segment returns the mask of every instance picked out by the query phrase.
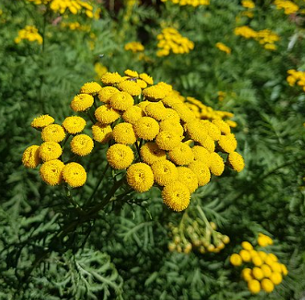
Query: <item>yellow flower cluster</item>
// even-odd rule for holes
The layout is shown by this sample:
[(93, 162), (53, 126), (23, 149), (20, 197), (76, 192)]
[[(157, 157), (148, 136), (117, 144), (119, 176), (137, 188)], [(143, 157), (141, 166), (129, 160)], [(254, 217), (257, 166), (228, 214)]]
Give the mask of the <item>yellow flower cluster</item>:
[(212, 253), (217, 253), (221, 251), (230, 241), (229, 237), (227, 235), (223, 235), (219, 232), (215, 230), (217, 229), (216, 223), (212, 222), (205, 224), (203, 220), (197, 214), (195, 219), (191, 217), (185, 212), (179, 226), (175, 226), (171, 223), (169, 224), (169, 228), (171, 231), (170, 235), (172, 240), (168, 245), (169, 252), (177, 251), (179, 253), (183, 253), (187, 254), (193, 251), (197, 251), (202, 254), (209, 252)]
[(224, 44), (220, 42), (217, 42), (215, 46), (221, 51), (222, 51), (228, 54), (231, 54), (231, 48), (230, 48)]
[(94, 144), (92, 139), (87, 134), (80, 134), (83, 130), (87, 122), (82, 118), (77, 116), (67, 117), (61, 125), (57, 124), (54, 124), (54, 118), (48, 115), (43, 115), (34, 119), (31, 124), (32, 127), (41, 130), (41, 137), (43, 142), (40, 146), (36, 145), (33, 145), (29, 147), (24, 151), (22, 159), (23, 165), (28, 168), (36, 168), (41, 162), (40, 175), (43, 181), (50, 185), (56, 185), (61, 184), (63, 180), (70, 186), (74, 188), (79, 187), (85, 184), (87, 177), (86, 171), (80, 164), (73, 162), (65, 164), (61, 159), (63, 152), (63, 147), (69, 135), (75, 135), (70, 144), (72, 153), (76, 155), (83, 156), (88, 155), (92, 151)]
[(290, 70), (288, 70), (287, 73), (289, 74), (286, 79), (290, 86), (294, 86), (296, 84), (302, 87), (302, 88), (305, 93), (305, 72), (299, 71), (292, 69)]
[(132, 51), (134, 53), (140, 52), (144, 51), (144, 46), (139, 42), (133, 41), (135, 42), (130, 42), (126, 44), (125, 43), (124, 49), (127, 51)]
[(78, 14), (82, 13), (84, 11), (86, 15), (90, 18), (94, 18), (93, 10), (93, 6), (87, 2), (86, 1), (78, 0), (29, 0), (27, 1), (32, 2), (37, 5), (42, 5), (40, 4), (48, 5), (51, 10), (57, 13), (63, 14), (68, 11), (75, 15)]
[(181, 6), (185, 6), (187, 5), (195, 7), (203, 5), (208, 5), (210, 4), (210, 0), (162, 0), (160, 1), (165, 2), (169, 1), (175, 4), (179, 4)]
[(273, 44), (281, 38), (275, 33), (268, 29), (263, 30), (259, 31), (256, 31), (247, 26), (243, 26), (239, 27), (236, 27), (234, 31), (235, 35), (240, 36), (241, 36), (248, 39), (252, 38), (256, 40), (261, 44), (263, 45), (265, 49), (270, 50), (276, 50), (276, 46), (277, 45)]
[(274, 3), (275, 4), (277, 9), (284, 9), (284, 13), (288, 15), (288, 14), (292, 14), (297, 12), (299, 10), (299, 6), (292, 2), (293, 1), (283, 0), (275, 0)]
[(67, 28), (73, 31), (82, 31), (89, 32), (91, 28), (91, 26), (87, 25), (81, 25), (79, 22), (75, 22), (69, 23), (62, 22), (61, 25), (62, 28)]
[(255, 8), (255, 3), (251, 0), (242, 0), (242, 6), (246, 8), (251, 9)]
[(43, 40), (42, 36), (38, 33), (38, 29), (34, 26), (30, 26), (28, 25), (23, 29), (19, 30), (18, 35), (14, 40), (16, 44), (20, 43), (23, 40), (27, 40), (30, 42), (37, 42), (40, 44), (42, 44)]
[[(254, 249), (252, 244), (247, 241), (241, 242), (242, 249), (238, 254), (236, 253), (231, 255), (230, 260), (231, 264), (235, 266), (241, 266), (244, 262), (247, 266), (243, 269), (241, 274), (243, 279), (247, 282), (249, 291), (254, 294), (258, 293), (262, 290), (266, 292), (266, 293), (270, 293), (274, 290), (275, 286), (280, 284), (283, 279), (283, 275), (285, 276), (289, 273), (285, 265), (279, 262), (277, 257), (275, 254), (266, 252), (261, 250), (258, 251)], [(260, 247), (265, 247), (272, 244), (273, 242), (271, 238), (265, 235), (260, 233), (257, 241)]]
[(194, 43), (187, 38), (182, 36), (176, 29), (169, 27), (163, 29), (161, 34), (158, 35), (157, 38), (159, 41), (157, 46), (161, 49), (157, 51), (157, 56), (161, 57), (169, 55), (171, 52), (175, 54), (181, 54), (188, 53), (192, 50), (194, 49)]

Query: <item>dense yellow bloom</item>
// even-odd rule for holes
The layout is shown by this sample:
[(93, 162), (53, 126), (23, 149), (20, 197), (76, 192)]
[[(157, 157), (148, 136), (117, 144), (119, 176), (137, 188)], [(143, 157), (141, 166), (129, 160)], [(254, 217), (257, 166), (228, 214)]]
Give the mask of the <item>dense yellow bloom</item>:
[(192, 161), (194, 162), (190, 163), (188, 167), (192, 170), (197, 177), (199, 186), (203, 186), (210, 182), (211, 176), (208, 166), (204, 163), (200, 161)]
[(271, 280), (265, 278), (265, 280), (264, 278), (261, 282), (261, 286), (264, 291), (268, 293), (271, 293), (274, 289), (274, 285)]
[(94, 146), (94, 143), (92, 139), (88, 135), (84, 134), (80, 134), (73, 137), (73, 138), (70, 144), (71, 148), (71, 151), (75, 154), (79, 155), (80, 156), (85, 156), (91, 153)]
[(249, 252), (249, 251), (243, 249), (243, 250), (240, 251), (239, 254), (244, 262), (248, 262), (251, 261), (251, 256)]
[(147, 84), (152, 85), (153, 85), (154, 82), (152, 77), (145, 73), (141, 73), (139, 76), (140, 79), (144, 80)]
[(277, 272), (275, 272), (270, 275), (270, 279), (274, 285), (277, 285), (281, 283), (282, 281), (282, 275), (279, 273)]
[(143, 161), (150, 165), (157, 161), (162, 160), (166, 160), (166, 152), (158, 147), (156, 143), (152, 142), (147, 142), (141, 147), (140, 152), (141, 157)]
[(172, 109), (174, 109), (178, 114), (182, 121), (188, 123), (186, 122), (190, 122), (196, 119), (196, 117), (192, 111), (184, 104), (183, 103), (180, 103), (172, 105)]
[(106, 86), (101, 89), (98, 94), (98, 97), (101, 102), (108, 103), (112, 95), (113, 95), (119, 92), (120, 91), (116, 88), (112, 86)]
[(69, 116), (71, 117), (67, 117), (63, 122), (62, 125), (69, 134), (76, 134), (81, 132), (84, 130), (86, 123), (86, 121), (82, 118), (78, 116)]
[(82, 94), (84, 94), (97, 95), (102, 88), (99, 83), (93, 82), (90, 82), (86, 83), (81, 87), (80, 92)]
[(39, 146), (37, 145), (32, 145), (25, 150), (22, 157), (22, 162), (25, 167), (30, 168), (35, 168), (39, 165), (41, 161), (39, 155)]
[(112, 132), (114, 140), (118, 143), (123, 144), (133, 144), (136, 142), (137, 138), (133, 128), (132, 124), (128, 123), (121, 123), (119, 124), (118, 124), (114, 127)]
[(178, 121), (174, 118), (169, 118), (164, 120), (159, 123), (160, 129), (160, 131), (170, 131), (175, 133), (179, 135), (179, 136), (183, 136), (184, 131), (182, 126), (181, 125), (179, 121)]
[(250, 28), (251, 27), (245, 26), (239, 26), (241, 27), (236, 27), (234, 31), (235, 35), (244, 37), (248, 39), (251, 38), (256, 38), (257, 36), (257, 32)]
[(145, 111), (146, 115), (153, 118), (158, 121), (160, 121), (166, 117), (166, 109), (163, 105), (161, 101), (157, 101), (159, 102), (152, 102), (145, 107)]
[(219, 128), (214, 124), (211, 122), (207, 120), (203, 120), (200, 122), (206, 129), (208, 134), (214, 141), (218, 141), (219, 140), (221, 136), (221, 132)]
[(250, 268), (246, 268), (242, 270), (242, 274), (241, 274), (243, 279), (248, 282), (249, 281), (253, 279), (252, 274), (252, 270)]
[(190, 169), (186, 167), (177, 167), (178, 175), (178, 179), (176, 179), (186, 185), (190, 192), (191, 193), (193, 193), (198, 187), (198, 181), (197, 177), (194, 172)]
[(41, 135), (42, 140), (46, 142), (51, 142), (51, 141), (59, 143), (59, 142), (63, 141), (66, 135), (64, 130), (63, 127), (57, 124), (52, 124), (43, 128)]
[(92, 106), (94, 102), (94, 98), (91, 95), (87, 94), (78, 94), (80, 95), (76, 95), (71, 102), (71, 108), (76, 112), (80, 112), (84, 111), (88, 109)]
[(134, 129), (137, 136), (145, 140), (152, 140), (156, 137), (159, 132), (159, 125), (157, 121), (150, 117), (142, 117), (141, 119), (140, 117), (134, 126)]
[(236, 150), (237, 146), (237, 141), (234, 134), (229, 134), (225, 135), (221, 135), (219, 141), (218, 140), (218, 145), (222, 151), (228, 153), (232, 153)]
[(220, 42), (217, 42), (215, 46), (220, 50), (228, 54), (231, 54), (231, 48), (230, 48), (224, 44)]
[(182, 137), (177, 134), (177, 133), (164, 130), (166, 131), (161, 131), (156, 137), (155, 141), (159, 148), (163, 150), (172, 150), (178, 146), (180, 144)]
[(170, 1), (175, 4), (179, 4), (181, 6), (185, 6), (187, 5), (195, 7), (203, 5), (208, 5), (210, 4), (210, 0), (160, 0), (163, 2)]
[(266, 246), (274, 244), (273, 243), (273, 242), (271, 238), (261, 233), (259, 233), (259, 236), (257, 240), (258, 244), (262, 247), (266, 247)]
[(109, 100), (109, 103), (112, 108), (117, 110), (124, 111), (133, 106), (134, 102), (134, 100), (132, 96), (129, 93), (125, 92), (119, 92), (112, 95)]
[(259, 257), (261, 256), (255, 255), (257, 256), (252, 256), (252, 262), (255, 266), (259, 267), (262, 266), (263, 262), (261, 258)]
[(167, 160), (163, 159), (154, 162), (151, 167), (154, 174), (155, 181), (161, 186), (167, 185), (168, 184), (172, 181), (177, 180), (178, 176), (178, 172), (176, 166), (171, 162)]
[(140, 108), (142, 107), (136, 106), (131, 106), (133, 107), (129, 107), (123, 114), (122, 117), (124, 121), (133, 124), (135, 124), (140, 118), (145, 116), (144, 111)]
[(175, 211), (179, 212), (187, 208), (190, 202), (190, 192), (186, 185), (185, 185), (179, 181), (173, 181), (169, 183), (163, 188), (162, 194), (163, 202), (170, 208)]
[(127, 93), (131, 95), (132, 96), (139, 96), (141, 93), (141, 88), (135, 81), (131, 80), (124, 80), (118, 84), (118, 88), (122, 91)]
[(124, 71), (124, 74), (129, 77), (133, 78), (137, 78), (139, 76), (138, 72), (133, 70), (128, 69)]
[(131, 148), (128, 146), (121, 144), (113, 144), (107, 151), (107, 155), (106, 153), (107, 160), (111, 167), (115, 169), (125, 169), (129, 167), (132, 163), (134, 159), (134, 154)]
[(261, 268), (257, 267), (254, 267), (252, 271), (253, 277), (258, 280), (262, 280), (264, 278), (264, 274)]
[(126, 44), (125, 43), (124, 49), (127, 51), (132, 51), (133, 53), (140, 52), (144, 51), (144, 46), (139, 42), (137, 42), (133, 41), (135, 42), (130, 42)]
[(168, 95), (172, 90), (172, 87), (169, 85), (161, 82), (156, 85), (145, 88), (142, 92), (143, 96), (148, 99), (151, 100), (158, 100), (162, 99)]
[(40, 169), (40, 175), (43, 181), (48, 184), (53, 186), (56, 185), (60, 184), (62, 179), (62, 171), (64, 167), (65, 166), (63, 162), (57, 159), (54, 159), (43, 163)]
[(213, 139), (208, 135), (205, 140), (202, 140), (199, 142), (201, 146), (203, 146), (205, 148), (211, 153), (215, 151), (215, 143)]
[(240, 266), (242, 263), (242, 257), (241, 259), (240, 255), (236, 254), (232, 254), (230, 257), (230, 263), (234, 266)]
[(120, 83), (124, 79), (116, 72), (112, 73), (110, 72), (106, 72), (101, 78), (102, 83), (106, 85), (111, 85)]
[(199, 161), (203, 162), (208, 168), (210, 165), (210, 152), (205, 148), (201, 146), (197, 145), (196, 144), (192, 149), (194, 155), (194, 159), (195, 161)]
[(272, 273), (272, 271), (270, 267), (266, 264), (263, 264), (261, 267), (261, 269), (264, 275), (264, 277), (270, 277)]
[(190, 164), (193, 160), (194, 159), (194, 155), (191, 148), (186, 144), (185, 143), (181, 143), (168, 152), (169, 158), (169, 159), (177, 165), (186, 165)]
[(43, 143), (42, 143), (39, 149), (39, 155), (42, 160), (45, 161), (53, 160), (59, 158), (62, 154), (62, 149), (60, 145), (58, 143), (54, 142), (45, 142)]
[(84, 185), (87, 179), (87, 174), (84, 168), (84, 167), (77, 163), (73, 162), (71, 162), (64, 166), (62, 173), (63, 178), (66, 183), (73, 188), (79, 187)]
[(255, 3), (251, 0), (242, 0), (242, 5), (243, 7), (251, 9), (255, 8)]
[(228, 162), (230, 167), (234, 170), (238, 172), (241, 172), (244, 168), (245, 165), (243, 157), (238, 153), (237, 152), (233, 152), (228, 155)]
[(244, 240), (241, 244), (242, 248), (246, 250), (252, 250), (253, 248), (253, 247), (249, 242), (245, 241)]
[(292, 14), (298, 11), (300, 7), (291, 1), (285, 0), (275, 0), (274, 3), (276, 5), (277, 9), (284, 9), (284, 13), (287, 14)]
[(95, 110), (95, 116), (98, 121), (103, 124), (110, 124), (117, 120), (120, 116), (120, 114), (117, 110), (113, 109), (110, 105), (106, 104), (99, 107)]
[(183, 103), (181, 99), (172, 93), (167, 96), (161, 99), (162, 103), (166, 106), (168, 107), (172, 107), (175, 104), (181, 104)]
[(104, 125), (100, 123), (96, 123), (96, 124), (92, 126), (92, 129), (93, 139), (98, 142), (104, 144), (108, 142), (112, 137), (112, 129), (110, 125)]
[(223, 173), (224, 169), (224, 162), (221, 156), (218, 154), (214, 152), (212, 152), (210, 156), (210, 169), (211, 173), (215, 175), (215, 176), (219, 176)]
[(217, 120), (213, 120), (212, 123), (217, 126), (220, 130), (222, 134), (226, 135), (231, 133), (231, 130), (229, 125), (224, 121), (220, 119), (215, 119)]
[(284, 276), (285, 274), (285, 277), (288, 273), (287, 267), (283, 264), (281, 264), (281, 269)]
[(18, 35), (14, 40), (16, 44), (20, 43), (22, 40), (26, 40), (30, 42), (39, 42), (37, 43), (42, 44), (43, 40), (42, 36), (38, 33), (38, 29), (34, 26), (30, 26), (28, 25), (23, 29), (19, 30)]
[(48, 115), (42, 115), (34, 119), (31, 123), (31, 125), (33, 128), (37, 128), (37, 129), (45, 127), (53, 123), (54, 123), (54, 118)]
[(251, 293), (255, 294), (259, 293), (261, 289), (260, 284), (258, 280), (252, 279), (254, 280), (250, 280), (248, 283), (248, 288)]
[(128, 168), (126, 176), (128, 184), (135, 190), (141, 193), (144, 192), (148, 191), (153, 185), (154, 181), (154, 176), (152, 170), (150, 166), (144, 163), (137, 163), (132, 165)]
[(188, 134), (191, 139), (197, 142), (202, 142), (206, 140), (208, 134), (206, 129), (204, 125), (198, 120), (193, 120), (195, 121), (189, 121), (185, 126)]

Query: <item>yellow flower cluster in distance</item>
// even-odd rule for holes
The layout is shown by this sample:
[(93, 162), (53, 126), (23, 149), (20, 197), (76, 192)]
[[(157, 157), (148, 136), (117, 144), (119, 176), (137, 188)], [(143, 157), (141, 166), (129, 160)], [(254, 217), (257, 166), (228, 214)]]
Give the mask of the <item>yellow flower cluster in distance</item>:
[(284, 9), (284, 13), (288, 15), (291, 14), (295, 13), (299, 10), (299, 6), (292, 2), (293, 1), (283, 0), (275, 0), (274, 3), (275, 4), (277, 9), (280, 10), (280, 9)]
[(213, 222), (206, 224), (204, 222), (200, 217), (196, 216), (197, 218), (192, 218), (185, 212), (179, 226), (175, 226), (171, 223), (169, 224), (169, 228), (171, 231), (170, 235), (172, 240), (168, 243), (168, 248), (170, 252), (177, 251), (175, 252), (188, 254), (192, 251), (197, 251), (202, 254), (210, 252), (211, 253), (217, 253), (221, 251), (230, 241), (229, 237), (218, 232), (216, 224)]
[(28, 0), (26, 1), (32, 2), (37, 5), (42, 5), (40, 4), (46, 5), (53, 11), (57, 13), (63, 14), (67, 12), (68, 11), (75, 15), (84, 12), (89, 18), (93, 18), (94, 16), (93, 10), (93, 6), (86, 1), (78, 0)]
[(242, 0), (242, 6), (246, 8), (251, 9), (255, 8), (255, 3), (251, 0)]
[(288, 70), (287, 73), (289, 74), (286, 79), (290, 86), (294, 86), (296, 84), (302, 87), (302, 88), (305, 93), (305, 72), (299, 71), (292, 69), (290, 70)]
[(144, 51), (144, 47), (140, 42), (132, 41), (134, 42), (130, 42), (126, 44), (125, 43), (124, 49), (127, 51), (132, 51), (134, 53), (140, 52)]
[(67, 28), (73, 31), (82, 31), (89, 32), (91, 30), (91, 26), (87, 25), (82, 25), (78, 22), (67, 23), (63, 22), (61, 24), (62, 29), (63, 28)]
[(169, 27), (162, 29), (162, 33), (157, 36), (158, 41), (159, 40), (157, 47), (161, 49), (157, 51), (157, 56), (161, 57), (169, 55), (171, 52), (175, 54), (181, 54), (188, 53), (192, 50), (194, 49), (194, 43), (187, 38), (182, 36), (176, 29)]
[(210, 0), (160, 0), (163, 2), (167, 2), (167, 1), (171, 2), (175, 4), (179, 4), (181, 6), (185, 6), (187, 5), (195, 7), (203, 5), (208, 5), (210, 4)]
[(220, 42), (217, 42), (215, 46), (221, 51), (222, 51), (228, 54), (231, 54), (231, 48), (230, 48), (224, 44)]
[[(238, 267), (245, 263), (245, 268), (242, 270), (241, 275), (243, 279), (247, 282), (248, 288), (251, 293), (256, 294), (262, 290), (266, 292), (266, 293), (270, 293), (274, 290), (275, 286), (281, 284), (284, 275), (285, 277), (288, 273), (287, 267), (283, 264), (279, 262), (278, 258), (275, 254), (271, 253), (261, 250), (255, 250), (252, 244), (246, 240), (241, 243), (242, 248), (238, 254), (236, 253), (231, 255), (230, 259), (231, 265)], [(260, 233), (257, 242), (260, 247), (266, 247), (274, 243), (269, 236)]]
[(22, 40), (26, 40), (30, 42), (37, 42), (40, 44), (42, 44), (43, 40), (42, 36), (38, 33), (38, 29), (34, 26), (30, 26), (28, 25), (23, 29), (19, 30), (18, 35), (14, 40), (16, 44), (20, 43)]

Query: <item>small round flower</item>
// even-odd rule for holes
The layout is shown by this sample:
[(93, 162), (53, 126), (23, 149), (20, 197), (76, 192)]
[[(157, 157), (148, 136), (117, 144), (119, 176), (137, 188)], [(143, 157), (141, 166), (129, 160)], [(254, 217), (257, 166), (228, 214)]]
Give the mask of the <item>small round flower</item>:
[(112, 132), (114, 140), (118, 143), (123, 144), (133, 144), (136, 142), (137, 138), (133, 128), (132, 124), (128, 123), (119, 123), (121, 124), (117, 124), (113, 129), (113, 132)]
[(260, 267), (263, 263), (262, 259), (257, 255), (255, 256), (253, 256), (252, 259), (252, 263), (256, 266)]
[(84, 134), (79, 134), (81, 135), (76, 135), (71, 141), (70, 145), (71, 147), (71, 151), (75, 154), (81, 156), (85, 156), (91, 153), (94, 146), (94, 143), (92, 139), (88, 135)]
[(275, 272), (281, 273), (282, 271), (281, 264), (277, 262), (273, 262), (270, 267), (271, 267), (272, 271)]
[(64, 167), (65, 166), (63, 162), (57, 159), (52, 160), (44, 162), (42, 165), (39, 172), (41, 177), (44, 182), (52, 186), (60, 184), (62, 179), (62, 171)]
[(240, 255), (236, 254), (232, 254), (230, 257), (230, 263), (234, 266), (240, 266), (242, 263), (242, 257), (241, 259)]
[(130, 77), (137, 78), (139, 75), (137, 72), (129, 69), (125, 70), (124, 73), (125, 75)]
[(124, 121), (133, 124), (135, 124), (140, 118), (145, 116), (144, 111), (138, 106), (131, 106), (133, 107), (129, 107), (123, 114), (122, 117)]
[(108, 103), (112, 95), (113, 96), (115, 94), (119, 92), (120, 91), (116, 88), (111, 86), (106, 86), (101, 89), (98, 94), (98, 97), (101, 102)]
[(152, 102), (145, 107), (145, 111), (146, 115), (153, 118), (158, 121), (159, 121), (165, 118), (165, 116), (166, 110), (162, 103), (162, 102), (158, 101), (160, 102)]
[(151, 167), (144, 163), (137, 163), (132, 165), (128, 168), (126, 176), (128, 184), (135, 190), (141, 193), (147, 191), (153, 186), (154, 182), (154, 177)]
[(202, 123), (199, 122), (201, 121), (195, 120), (194, 121), (190, 121), (185, 125), (187, 132), (191, 139), (197, 142), (201, 142), (205, 140), (206, 140), (208, 134), (206, 129)]
[(37, 128), (37, 129), (45, 127), (53, 123), (54, 123), (54, 118), (48, 115), (42, 115), (34, 119), (31, 123), (31, 125), (33, 128)]
[(225, 135), (221, 135), (219, 139), (218, 144), (220, 148), (223, 152), (230, 153), (234, 152), (236, 150), (237, 146), (237, 142), (234, 134), (229, 134)]
[(163, 131), (161, 131), (156, 137), (155, 141), (159, 148), (165, 150), (172, 150), (180, 144), (181, 142), (182, 137), (177, 134), (177, 133), (165, 130)]
[(186, 185), (185, 185), (179, 181), (172, 181), (163, 188), (162, 193), (163, 202), (170, 208), (175, 211), (178, 212), (185, 210), (189, 205), (190, 201), (190, 192)]
[(207, 136), (205, 140), (203, 140), (199, 141), (200, 145), (207, 149), (211, 153), (215, 151), (215, 143), (213, 139), (208, 135)]
[(269, 245), (272, 245), (273, 243), (272, 239), (268, 236), (260, 233), (258, 238), (257, 240), (258, 244), (262, 247), (265, 247)]
[(145, 100), (146, 101), (142, 101), (136, 105), (139, 107), (143, 110), (144, 113), (145, 111), (146, 106), (148, 106), (151, 102), (152, 104), (152, 102)]
[(159, 100), (163, 98), (168, 95), (171, 91), (165, 88), (163, 87), (165, 86), (159, 84), (145, 88), (142, 92), (144, 97), (147, 99), (154, 101)]
[(96, 95), (102, 88), (99, 83), (93, 82), (90, 82), (86, 83), (81, 87), (80, 92), (81, 94), (85, 94)]
[(135, 82), (127, 79), (123, 81), (118, 84), (118, 88), (122, 91), (127, 93), (132, 96), (138, 96), (140, 95), (142, 90), (141, 89), (139, 85)]
[(207, 120), (201, 120), (201, 122), (205, 127), (207, 131), (209, 136), (215, 141), (217, 141), (219, 140), (221, 136), (221, 132), (219, 128), (214, 124), (211, 122)]
[(171, 95), (169, 95), (165, 97), (161, 100), (165, 106), (169, 107), (173, 107), (173, 105), (178, 104), (179, 104), (183, 103), (180, 98), (175, 95), (169, 94)]
[(279, 273), (277, 272), (275, 272), (270, 275), (270, 279), (274, 285), (277, 285), (281, 283), (282, 281), (282, 275)]
[(166, 152), (158, 147), (156, 143), (152, 142), (147, 142), (141, 147), (140, 152), (141, 157), (143, 161), (150, 165), (157, 161), (162, 160), (166, 160)]
[(215, 176), (219, 176), (223, 173), (224, 169), (224, 163), (222, 157), (218, 154), (214, 152), (212, 152), (210, 156), (210, 169), (211, 173), (215, 175)]
[(45, 142), (43, 143), (42, 143), (39, 149), (39, 155), (42, 160), (45, 161), (53, 160), (59, 158), (62, 154), (62, 149), (60, 145), (58, 143), (54, 142)]
[(248, 283), (248, 288), (251, 293), (255, 294), (259, 293), (261, 289), (260, 284), (258, 280), (252, 279), (254, 280), (250, 280)]
[(210, 182), (211, 176), (210, 171), (207, 165), (200, 161), (193, 161), (188, 167), (194, 172), (197, 177), (199, 186), (203, 186)]
[(134, 103), (134, 99), (133, 98), (129, 93), (125, 92), (119, 92), (112, 95), (109, 100), (109, 103), (113, 109), (119, 110), (121, 111), (125, 111), (130, 107), (132, 107)]
[(196, 118), (195, 114), (183, 103), (173, 104), (172, 108), (176, 111), (183, 122), (189, 122), (195, 120)]
[(272, 273), (272, 271), (270, 267), (266, 264), (263, 264), (261, 267), (261, 269), (264, 275), (264, 277), (270, 277)]
[(264, 274), (261, 268), (255, 267), (254, 267), (252, 271), (253, 277), (258, 280), (260, 280), (264, 278)]
[(285, 277), (288, 273), (287, 267), (283, 264), (281, 264), (281, 269), (284, 276), (285, 274)]
[(169, 118), (170, 119), (166, 119), (160, 122), (159, 127), (160, 125), (160, 131), (169, 131), (177, 133), (179, 136), (183, 136), (184, 131), (182, 126), (181, 126), (180, 122), (175, 119)]
[(271, 293), (274, 289), (274, 285), (271, 280), (267, 279), (263, 279), (261, 282), (261, 286), (264, 291), (268, 293)]
[(119, 83), (119, 82), (123, 81), (123, 79), (117, 72), (111, 73), (112, 72), (109, 72), (105, 73), (101, 78), (101, 82), (102, 80), (103, 84), (107, 85), (111, 85)]
[(264, 261), (267, 256), (267, 253), (262, 251), (258, 251), (258, 254), (263, 261)]
[(43, 128), (42, 132), (41, 133), (42, 140), (46, 142), (50, 142), (51, 141), (59, 143), (59, 142), (63, 141), (66, 135), (64, 130), (63, 127), (57, 124), (52, 124)]
[(252, 270), (249, 268), (245, 268), (243, 269), (241, 274), (243, 279), (247, 282), (253, 279), (252, 274)]
[(111, 106), (107, 104), (99, 107), (95, 110), (95, 116), (98, 121), (104, 125), (113, 123), (115, 121), (120, 117), (120, 113), (116, 110), (111, 107)]
[(136, 81), (136, 84), (142, 89), (146, 88), (147, 87), (147, 83), (143, 80), (138, 78)]
[(212, 123), (218, 127), (222, 133), (223, 134), (230, 134), (231, 132), (230, 126), (224, 121), (220, 119), (215, 119), (217, 120), (213, 120)]
[(86, 121), (81, 117), (77, 116), (72, 116), (65, 118), (65, 119), (62, 124), (62, 125), (69, 134), (75, 134), (79, 133), (83, 131), (86, 125)]
[(22, 162), (25, 167), (30, 168), (35, 168), (39, 165), (41, 161), (39, 155), (39, 146), (37, 145), (32, 145), (25, 150), (22, 157)]
[(125, 145), (119, 144), (113, 144), (107, 151), (107, 155), (106, 153), (107, 160), (111, 167), (115, 169), (125, 169), (129, 167), (132, 163), (134, 159), (134, 155), (132, 149), (129, 147)]
[(168, 152), (169, 156), (169, 159), (172, 161), (177, 165), (186, 165), (190, 164), (193, 160), (194, 159), (194, 155), (191, 148), (186, 144), (185, 143), (181, 143), (173, 149)]
[(137, 136), (145, 140), (152, 140), (156, 137), (159, 132), (159, 125), (157, 121), (150, 117), (141, 117), (143, 118), (139, 118), (134, 127), (135, 132)]
[(156, 183), (162, 186), (169, 184), (170, 182), (178, 179), (178, 172), (176, 166), (171, 162), (167, 160), (158, 160), (151, 165), (152, 169)]
[(239, 254), (244, 262), (250, 262), (251, 260), (251, 256), (249, 252), (249, 251), (243, 249), (243, 250), (240, 251)]
[(177, 167), (178, 175), (178, 181), (179, 181), (185, 184), (188, 188), (191, 194), (192, 193), (198, 188), (198, 181), (197, 177), (194, 172), (190, 169), (186, 167)]
[(110, 125), (104, 125), (100, 123), (97, 122), (96, 124), (92, 126), (92, 131), (93, 139), (98, 142), (104, 144), (108, 142), (112, 137), (112, 129)]
[(72, 110), (76, 112), (81, 112), (85, 111), (90, 108), (93, 104), (94, 103), (94, 99), (91, 95), (87, 94), (78, 94), (80, 95), (76, 95), (71, 102), (70, 107), (71, 105)]
[(196, 145), (192, 148), (191, 148), (194, 155), (194, 160), (196, 161), (200, 161), (204, 163), (209, 167), (210, 165), (210, 155), (211, 153), (205, 148), (201, 146), (197, 145)]
[(140, 79), (144, 80), (147, 84), (152, 85), (153, 85), (153, 78), (147, 74), (145, 73), (141, 73), (139, 76)]
[(241, 244), (242, 248), (246, 250), (252, 250), (253, 248), (253, 247), (249, 242), (245, 241), (244, 240)]
[(170, 108), (165, 108), (164, 117), (162, 120), (171, 120), (175, 121), (180, 124), (180, 118), (177, 112), (174, 110)]
[(63, 178), (66, 183), (73, 188), (79, 187), (84, 185), (86, 181), (87, 177), (87, 174), (83, 166), (77, 163), (73, 162), (71, 162), (64, 166), (62, 173)]

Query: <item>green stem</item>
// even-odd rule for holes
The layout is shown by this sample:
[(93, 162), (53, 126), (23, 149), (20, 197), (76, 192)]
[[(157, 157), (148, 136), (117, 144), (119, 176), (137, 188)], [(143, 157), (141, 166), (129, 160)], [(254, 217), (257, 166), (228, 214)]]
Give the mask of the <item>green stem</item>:
[(212, 233), (213, 231), (213, 229), (210, 224), (205, 214), (199, 205), (197, 205), (196, 208), (203, 220), (207, 228), (208, 227), (211, 231)]

